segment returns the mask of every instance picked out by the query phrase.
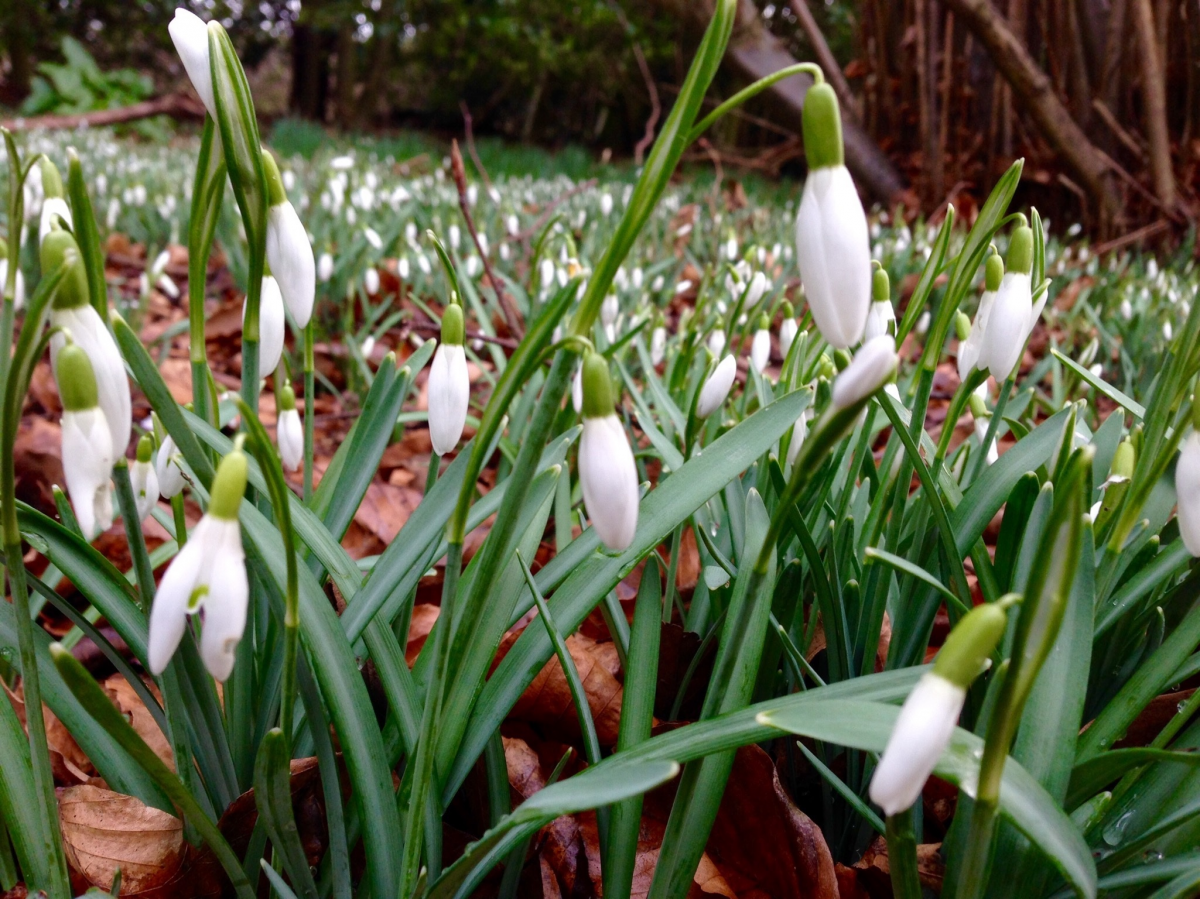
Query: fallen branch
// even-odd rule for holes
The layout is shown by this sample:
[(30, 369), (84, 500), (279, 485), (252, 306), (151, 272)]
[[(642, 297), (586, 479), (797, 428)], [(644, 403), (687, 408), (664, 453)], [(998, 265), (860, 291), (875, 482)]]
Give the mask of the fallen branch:
[(191, 96), (179, 94), (170, 94), (127, 106), (72, 115), (49, 115), (13, 118), (0, 123), (5, 128), (11, 131), (74, 129), (82, 127), (99, 127), (121, 124), (162, 115), (178, 118), (203, 119), (206, 110), (199, 101)]

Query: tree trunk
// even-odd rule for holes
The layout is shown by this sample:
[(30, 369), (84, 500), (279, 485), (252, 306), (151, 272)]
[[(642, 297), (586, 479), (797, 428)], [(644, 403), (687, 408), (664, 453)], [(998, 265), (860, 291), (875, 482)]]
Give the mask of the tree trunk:
[(1114, 188), (1106, 160), (1074, 120), (1052, 88), (1049, 79), (988, 0), (942, 0), (976, 36), (988, 50), (995, 65), (1011, 86), (1015, 98), (1038, 127), (1043, 137), (1058, 153), (1066, 166), (1074, 175), (1100, 209), (1102, 220), (1109, 220), (1120, 212), (1122, 202)]
[(1141, 65), (1143, 102), (1150, 153), (1150, 167), (1156, 195), (1162, 205), (1169, 210), (1175, 206), (1175, 187), (1170, 150), (1170, 138), (1167, 126), (1166, 99), (1161, 56), (1153, 10), (1150, 0), (1134, 0), (1133, 15)]
[(27, 97), (31, 89), (32, 67), (29, 49), (32, 18), (36, 13), (35, 4), (29, 0), (12, 0), (9, 9), (9, 20), (6, 24), (6, 35), (8, 47), (10, 68), (8, 79), (8, 95), (11, 102), (18, 102)]
[(292, 43), (292, 53), (293, 73), (291, 102), (293, 111), (302, 117), (318, 121), (324, 121), (327, 92), (328, 70), (327, 54), (322, 52), (323, 34), (309, 25), (298, 24), (293, 28)]
[(850, 88), (841, 68), (832, 52), (808, 6), (806, 0), (790, 0), (790, 6), (797, 17), (808, 41), (815, 53), (818, 61), (827, 79), (833, 87), (845, 114), (862, 124), (863, 118), (861, 107)]
[(343, 25), (338, 32), (337, 47), (337, 110), (338, 122), (341, 127), (348, 130), (355, 125), (355, 94), (356, 44), (354, 40), (354, 26)]

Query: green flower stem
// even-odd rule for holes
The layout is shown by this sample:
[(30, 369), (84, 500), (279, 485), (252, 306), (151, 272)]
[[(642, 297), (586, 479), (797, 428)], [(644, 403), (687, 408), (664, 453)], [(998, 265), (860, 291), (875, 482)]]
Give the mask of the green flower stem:
[(981, 475), (986, 464), (987, 453), (986, 449), (995, 440), (998, 429), (1015, 383), (1015, 374), (1011, 374), (1001, 385), (996, 405), (993, 411), (981, 449), (972, 466), (970, 483), (974, 482)]
[(171, 498), (171, 505), (176, 534), (175, 535), (178, 549), (182, 549), (187, 541), (187, 529), (184, 498), (183, 493), (181, 492)]
[(922, 893), (918, 872), (916, 848), (911, 809), (886, 817), (886, 833), (888, 861), (893, 892), (896, 899), (921, 899)]
[(719, 119), (733, 109), (738, 107), (780, 81), (798, 74), (807, 73), (812, 77), (814, 84), (821, 84), (825, 80), (823, 71), (818, 64), (805, 62), (791, 65), (777, 71), (753, 83), (722, 103), (702, 120), (693, 126), (686, 140), (686, 144), (691, 144)]
[(973, 392), (987, 377), (987, 373), (975, 368), (969, 375), (965, 382), (961, 382), (953, 397), (945, 418), (931, 469), (936, 472), (945, 459), (958, 421)]
[(123, 457), (118, 459), (114, 467), (114, 481), (123, 524), (126, 531), (127, 541), (132, 559), (143, 612), (149, 614), (155, 590), (153, 570), (148, 554), (131, 484), (127, 461)]
[(304, 463), (303, 496), (306, 503), (311, 499), (313, 491), (313, 472), (315, 425), (314, 415), (315, 395), (314, 323), (311, 319), (303, 330), (304, 350), (303, 372), (304, 412)]
[[(18, 227), (13, 234), (10, 226), (8, 246), (9, 261), (3, 292), (3, 300), (0, 304), (0, 392), (5, 388), (10, 364), (10, 349), (13, 345), (16, 277), (19, 267), (22, 228)], [(8, 219), (10, 223), (24, 221), (23, 206), (23, 170), (13, 135), (7, 128), (0, 128), (7, 148), (9, 167), (9, 178)]]
[(261, 286), (261, 278), (249, 282), (246, 298), (246, 308), (242, 339), (242, 372), (241, 395), (243, 401), (250, 410), (257, 415), (258, 405), (260, 372), (259, 371), (259, 317)]

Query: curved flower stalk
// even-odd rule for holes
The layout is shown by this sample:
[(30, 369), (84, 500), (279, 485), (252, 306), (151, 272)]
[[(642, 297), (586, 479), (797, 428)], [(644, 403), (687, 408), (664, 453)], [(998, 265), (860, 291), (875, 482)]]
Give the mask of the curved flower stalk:
[(279, 171), (272, 154), (264, 149), (263, 160), (268, 190), (269, 204), (267, 215), (265, 253), (268, 265), (279, 286), (283, 301), (297, 328), (303, 329), (311, 318), (315, 294), (316, 270), (312, 248), (306, 231), (293, 205), (287, 198)]
[(1045, 305), (1048, 292), (1044, 292), (1035, 307), (1032, 297), (1033, 231), (1027, 224), (1021, 224), (1015, 229), (1011, 239), (1005, 271), (988, 314), (980, 348), (977, 366), (988, 370), (998, 382), (1006, 379), (1016, 368), (1024, 351), (1025, 344)]
[[(961, 381), (965, 381), (972, 371), (979, 368), (980, 353), (996, 297), (1004, 276), (1004, 264), (998, 253), (994, 253), (989, 256), (985, 268), (985, 289), (981, 297), (974, 323), (968, 323), (965, 328), (960, 327), (960, 341), (957, 356), (957, 369)], [(962, 316), (959, 321), (966, 318)]]
[(248, 462), (240, 448), (235, 448), (220, 463), (213, 481), (209, 508), (166, 571), (150, 612), (148, 649), (150, 671), (157, 676), (163, 672), (179, 644), (190, 616), (203, 609), (204, 616), (200, 647), (200, 655), (209, 673), (219, 681), (226, 681), (233, 669), (236, 649), (245, 628), (249, 590), (238, 515), (247, 480)]
[(38, 165), (44, 192), (44, 197), (41, 207), (39, 225), (39, 244), (44, 240), (53, 227), (59, 227), (59, 221), (69, 229), (73, 227), (71, 211), (66, 199), (62, 179), (57, 167), (43, 155)]
[(112, 336), (96, 309), (90, 304), (86, 275), (81, 254), (73, 236), (55, 225), (42, 244), (40, 257), (43, 272), (55, 271), (72, 254), (75, 260), (70, 263), (53, 301), (50, 316), (51, 325), (61, 330), (52, 336), (50, 345), (52, 366), (57, 372), (57, 356), (66, 344), (66, 333), (70, 334), (71, 340), (87, 354), (97, 384), (98, 398), (110, 436), (109, 448), (112, 456), (123, 455), (129, 443), (132, 426), (131, 397), (123, 360)]
[(160, 489), (156, 468), (152, 461), (153, 438), (147, 433), (141, 437), (138, 442), (135, 462), (130, 467), (130, 479), (139, 520), (144, 521), (158, 502), (160, 495)]
[(769, 362), (771, 346), (770, 340), (769, 323), (768, 317), (764, 314), (759, 317), (758, 327), (752, 339), (751, 356), (751, 363), (760, 374), (765, 371)]
[(873, 274), (872, 300), (868, 313), (863, 336), (865, 342), (885, 334), (894, 334), (896, 329), (896, 319), (891, 299), (890, 284), (887, 272), (879, 266)]
[(62, 426), (62, 460), (67, 490), (83, 535), (89, 541), (111, 527), (113, 519), (112, 488), (110, 478), (113, 461), (112, 445), (108, 425), (99, 404), (97, 385), (87, 354), (75, 343), (67, 343), (57, 354), (55, 372), (63, 405)]
[(701, 419), (706, 418), (723, 405), (732, 387), (737, 371), (736, 361), (732, 355), (726, 355), (710, 374), (701, 389), (696, 405), (696, 416)]
[(781, 357), (786, 361), (792, 345), (798, 333), (798, 325), (795, 318), (795, 311), (790, 301), (784, 300), (781, 307), (783, 317), (779, 329), (779, 341)]
[(871, 294), (871, 263), (867, 220), (852, 179), (844, 163), (840, 110), (832, 87), (823, 82), (810, 87), (803, 109), (803, 130), (809, 170), (796, 220), (797, 261), (804, 290), (821, 336), (834, 348), (845, 349), (857, 343), (863, 335)]
[(442, 318), (441, 341), (431, 363), (428, 385), (429, 432), (434, 452), (441, 456), (453, 451), (461, 438), (465, 424), (470, 395), (470, 385), (464, 349), (464, 322), (462, 308), (454, 302), (447, 305)]
[(170, 36), (191, 82), (209, 114), (215, 121), (217, 117), (211, 73), (208, 31), (205, 22), (186, 8), (176, 8), (174, 20), (167, 26)]
[(304, 437), (302, 423), (296, 405), (294, 389), (289, 385), (283, 385), (278, 398), (279, 410), (276, 427), (277, 442), (284, 469), (297, 472), (304, 460)]
[(163, 440), (159, 448), (155, 463), (155, 470), (161, 498), (170, 500), (181, 492), (185, 484), (184, 476), (179, 463), (179, 452), (172, 438), (168, 435)]
[(950, 741), (970, 684), (987, 666), (989, 658), (1005, 631), (1007, 620), (1005, 600), (977, 606), (962, 619), (947, 638), (934, 663), (933, 671), (923, 676), (906, 700), (869, 786), (869, 797), (890, 817), (911, 807), (919, 796), (938, 759)]
[[(285, 318), (284, 302), (277, 279), (271, 275), (266, 275), (262, 280), (259, 313), (259, 373), (265, 376), (272, 372), (278, 367), (284, 346)], [(243, 326), (246, 318), (248, 298), (243, 301)]]
[(599, 353), (589, 353), (583, 367), (583, 425), (579, 453), (579, 476), (587, 515), (601, 540), (611, 552), (621, 552), (630, 546), (637, 528), (639, 501), (637, 469), (625, 431), (615, 411), (607, 363)]

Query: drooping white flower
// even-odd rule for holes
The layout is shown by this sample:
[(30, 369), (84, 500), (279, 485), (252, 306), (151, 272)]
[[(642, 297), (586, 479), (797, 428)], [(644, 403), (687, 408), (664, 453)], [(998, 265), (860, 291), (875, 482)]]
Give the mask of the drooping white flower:
[(765, 293), (768, 285), (767, 279), (765, 275), (762, 271), (756, 271), (751, 279), (747, 289), (744, 308), (748, 310), (753, 310), (761, 300)]
[(606, 361), (599, 354), (590, 353), (584, 363), (583, 376), (583, 425), (579, 453), (579, 476), (587, 515), (600, 540), (613, 552), (623, 551), (632, 544), (637, 526), (639, 507), (638, 477), (635, 461), (625, 432), (615, 412)]
[(715, 356), (720, 356), (723, 352), (726, 345), (726, 336), (723, 329), (717, 327), (709, 336), (707, 344), (709, 351)]
[(1022, 356), (1026, 342), (1043, 309), (1049, 292), (1043, 292), (1036, 306), (1033, 304), (1031, 279), (1033, 248), (1033, 231), (1026, 225), (1021, 225), (1014, 230), (1010, 243), (1007, 265), (987, 318), (987, 325), (982, 337), (977, 364), (978, 368), (986, 368), (998, 382), (1004, 381), (1016, 368)]
[(957, 368), (960, 380), (965, 381), (972, 371), (980, 367), (980, 353), (998, 290), (1003, 278), (1003, 263), (998, 255), (994, 254), (987, 259), (985, 289), (982, 295), (975, 319), (966, 338), (960, 341), (957, 356)]
[(60, 219), (68, 229), (73, 227), (73, 223), (70, 209), (65, 199), (58, 196), (47, 196), (43, 202), (41, 210), (39, 229), (39, 244), (45, 239), (56, 219)]
[(665, 356), (665, 351), (667, 340), (667, 333), (665, 327), (661, 325), (657, 325), (652, 331), (651, 340), (650, 355), (652, 364), (656, 366), (662, 362)]
[(786, 461), (788, 466), (793, 465), (808, 434), (808, 424), (814, 414), (812, 409), (808, 407), (800, 416), (793, 427), (790, 442), (788, 447)]
[(169, 566), (161, 581), (150, 613), (148, 649), (150, 671), (156, 675), (162, 673), (182, 638), (189, 616), (203, 609), (203, 625), (200, 643), (200, 655), (209, 673), (220, 682), (226, 680), (232, 671), (237, 647), (245, 628), (249, 591), (240, 528), (237, 517), (247, 478), (247, 457), (239, 450), (234, 450), (222, 460), (214, 480), (209, 508)]
[[(786, 360), (792, 345), (798, 333), (798, 325), (793, 314), (785, 314), (779, 329), (779, 339), (781, 356)], [(790, 310), (790, 303), (788, 306)]]
[(277, 166), (271, 153), (264, 150), (262, 155), (267, 178), (269, 201), (265, 247), (267, 261), (272, 276), (276, 279), (281, 296), (297, 327), (303, 329), (310, 320), (315, 296), (316, 270), (312, 248), (307, 233), (293, 205), (287, 198)]
[(600, 317), (605, 333), (606, 337), (610, 343), (614, 341), (616, 336), (615, 327), (615, 323), (619, 313), (619, 300), (615, 294), (608, 294), (602, 302), (600, 312)]
[(582, 362), (576, 369), (572, 381), (571, 394), (573, 409), (578, 413), (582, 413), (583, 405), (583, 384), (582, 377), (583, 371)]
[(726, 355), (715, 368), (701, 389), (696, 406), (696, 415), (700, 418), (706, 418), (723, 405), (736, 376), (736, 361), (732, 355)]
[(380, 278), (377, 270), (373, 267), (366, 270), (364, 274), (364, 286), (368, 295), (373, 296), (379, 293), (380, 287)]
[(600, 196), (600, 210), (602, 215), (606, 217), (612, 212), (613, 206), (613, 199), (610, 193), (606, 192)]
[(198, 16), (184, 8), (177, 8), (174, 18), (167, 28), (190, 80), (209, 114), (215, 121), (217, 117), (210, 67), (208, 28)]
[(168, 434), (163, 440), (159, 448), (155, 462), (155, 468), (160, 494), (163, 499), (169, 500), (181, 492), (185, 484), (185, 479), (178, 460), (179, 452), (172, 438)]
[[(285, 320), (284, 303), (277, 280), (271, 275), (263, 276), (260, 296), (259, 319), (259, 376), (266, 376), (277, 368), (281, 359), (284, 342)], [(245, 320), (246, 304), (244, 299), (243, 308), (243, 325)]]
[(464, 327), (462, 308), (452, 303), (446, 307), (442, 320), (441, 341), (433, 357), (427, 386), (429, 431), (434, 452), (440, 456), (450, 452), (457, 446), (465, 426), (470, 393), (470, 385), (463, 343)]
[(144, 521), (159, 501), (160, 491), (156, 469), (152, 461), (153, 441), (148, 433), (139, 439), (136, 459), (130, 467), (130, 477), (138, 518)]
[(289, 385), (285, 385), (279, 395), (279, 411), (276, 427), (276, 438), (283, 466), (286, 470), (295, 471), (299, 469), (304, 460), (304, 439), (302, 423), (296, 405), (294, 391)]
[[(15, 275), (14, 302), (14, 309), (19, 310), (23, 308), (25, 300), (25, 284), (22, 272), (18, 266)], [(7, 282), (9, 261), (6, 257), (0, 260), (0, 293), (6, 288)]]
[(113, 519), (113, 511), (110, 476), (114, 458), (109, 428), (99, 402), (96, 380), (87, 354), (77, 344), (66, 344), (58, 354), (55, 369), (64, 410), (61, 422), (63, 467), (67, 490), (83, 536), (89, 541), (110, 527)]
[(751, 356), (752, 365), (760, 373), (764, 372), (769, 362), (771, 347), (768, 318), (764, 315), (760, 317), (759, 325), (752, 339)]
[(738, 252), (738, 243), (736, 237), (731, 235), (726, 241), (724, 247), (724, 252), (727, 259), (731, 262), (737, 258)]
[(894, 330), (896, 320), (892, 304), (889, 299), (882, 301), (873, 301), (869, 307), (868, 314), (863, 336), (863, 341), (869, 341), (879, 336), (887, 334)]
[(57, 356), (66, 343), (66, 333), (87, 354), (97, 385), (99, 404), (110, 433), (110, 446), (113, 456), (123, 455), (128, 445), (132, 426), (130, 389), (123, 361), (114, 339), (95, 308), (90, 305), (86, 276), (78, 248), (69, 232), (53, 230), (41, 247), (42, 272), (54, 272), (69, 258), (67, 271), (57, 289), (50, 312), (50, 324), (59, 330), (51, 337), (51, 364), (57, 371)]
[(803, 286), (817, 326), (825, 340), (834, 348), (847, 348), (858, 342), (864, 331), (871, 292), (871, 258), (866, 217), (849, 171), (845, 167), (837, 99), (830, 85), (824, 83), (812, 86), (806, 96), (803, 114), (803, 128), (809, 169), (796, 219), (796, 256)]
[(832, 389), (832, 405), (838, 409), (844, 409), (860, 401), (876, 391), (893, 377), (898, 364), (894, 338), (890, 335), (884, 334), (863, 344), (850, 363), (835, 379)]
[(334, 266), (334, 261), (332, 256), (329, 252), (325, 252), (320, 255), (317, 267), (317, 272), (319, 279), (322, 283), (328, 282), (332, 277)]
[(1200, 557), (1200, 433), (1193, 431), (1184, 441), (1176, 464), (1175, 475), (1175, 484), (1177, 496), (1177, 514), (1180, 533), (1188, 550), (1193, 556)]

